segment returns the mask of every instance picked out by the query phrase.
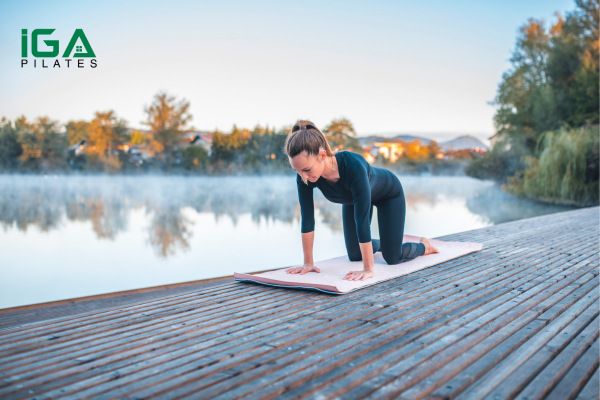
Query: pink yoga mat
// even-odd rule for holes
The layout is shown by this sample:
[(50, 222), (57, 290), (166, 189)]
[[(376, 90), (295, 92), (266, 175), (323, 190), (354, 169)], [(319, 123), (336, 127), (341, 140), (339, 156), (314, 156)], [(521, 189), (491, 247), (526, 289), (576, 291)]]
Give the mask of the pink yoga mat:
[[(304, 275), (296, 274), (288, 274), (286, 270), (289, 266), (271, 271), (253, 274), (234, 273), (234, 279), (241, 282), (249, 281), (272, 286), (295, 288), (301, 288), (317, 290), (334, 294), (344, 294), (419, 270), (483, 249), (482, 243), (468, 242), (446, 241), (431, 239), (432, 245), (438, 249), (439, 253), (423, 256), (395, 265), (387, 265), (380, 251), (374, 254), (375, 263), (374, 277), (360, 281), (352, 281), (343, 279), (347, 272), (362, 270), (362, 261), (350, 262), (347, 256), (343, 256), (321, 261), (315, 263), (320, 269), (320, 273), (310, 272)], [(419, 242), (419, 236), (404, 235), (403, 242)]]

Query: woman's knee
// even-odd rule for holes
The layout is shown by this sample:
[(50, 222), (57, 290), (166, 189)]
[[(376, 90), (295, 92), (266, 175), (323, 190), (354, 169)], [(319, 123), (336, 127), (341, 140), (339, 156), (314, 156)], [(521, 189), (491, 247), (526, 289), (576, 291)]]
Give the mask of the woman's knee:
[(401, 256), (402, 255), (397, 252), (390, 252), (382, 251), (382, 255), (384, 259), (388, 265), (393, 265), (397, 264), (401, 262)]

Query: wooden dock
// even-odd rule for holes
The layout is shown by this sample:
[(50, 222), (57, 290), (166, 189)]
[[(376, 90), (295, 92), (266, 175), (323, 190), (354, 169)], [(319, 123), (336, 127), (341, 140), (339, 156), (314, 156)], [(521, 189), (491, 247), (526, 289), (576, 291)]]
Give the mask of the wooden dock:
[[(494, 399), (516, 398), (527, 399), (599, 399), (599, 207), (594, 207), (522, 220), (443, 237), (450, 240), (481, 241), (486, 247), (481, 251), (343, 296), (235, 282), (231, 278), (183, 292), (165, 292), (156, 296), (35, 322), (17, 323), (0, 328), (0, 399), (98, 398), (105, 399), (178, 398), (205, 399), (311, 398)], [(6, 312), (0, 318), (11, 318)]]

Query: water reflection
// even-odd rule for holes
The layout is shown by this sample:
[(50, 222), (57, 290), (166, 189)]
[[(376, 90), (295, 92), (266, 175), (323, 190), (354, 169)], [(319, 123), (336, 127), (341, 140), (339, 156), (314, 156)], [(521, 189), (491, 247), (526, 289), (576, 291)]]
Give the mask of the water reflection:
[[(194, 280), (294, 265), (302, 261), (300, 234), (300, 216), (294, 176), (244, 177), (199, 177), (193, 178), (162, 176), (117, 177), (101, 176), (0, 176), (0, 308)], [(558, 211), (563, 209), (514, 198), (501, 192), (494, 184), (463, 177), (401, 177), (407, 199), (406, 233), (433, 237), (477, 228), (511, 220)], [(340, 205), (327, 202), (317, 189), (315, 193), (316, 219), (315, 261), (345, 254)], [(379, 237), (375, 207), (372, 227), (373, 237)]]
[[(202, 230), (203, 226), (195, 226), (192, 218), (186, 216), (185, 209), (212, 214), (218, 225), (223, 217), (229, 219), (235, 228), (241, 215), (249, 214), (253, 223), (258, 225), (263, 221), (277, 221), (286, 223), (299, 222), (299, 214), (294, 176), (254, 177), (201, 177), (197, 178), (175, 177), (43, 176), (6, 176), (0, 176), (0, 224), (5, 232), (15, 229), (25, 232), (33, 225), (45, 233), (71, 222), (90, 222), (96, 239), (115, 241), (120, 234), (129, 230), (129, 217), (132, 211), (139, 208), (143, 210), (149, 222), (147, 228), (147, 242), (158, 256), (165, 258), (189, 249), (195, 230)], [(409, 215), (422, 214), (453, 202), (464, 202), (464, 208), (480, 219), (482, 226), (564, 210), (566, 207), (550, 206), (516, 198), (503, 192), (491, 182), (483, 182), (464, 177), (401, 177), (406, 195)], [(327, 201), (315, 190), (315, 204), (324, 225), (334, 232), (340, 232), (342, 228), (340, 206)], [(444, 225), (444, 212), (440, 212), (438, 223)], [(452, 226), (452, 231), (461, 231)], [(473, 228), (466, 225), (463, 230)]]

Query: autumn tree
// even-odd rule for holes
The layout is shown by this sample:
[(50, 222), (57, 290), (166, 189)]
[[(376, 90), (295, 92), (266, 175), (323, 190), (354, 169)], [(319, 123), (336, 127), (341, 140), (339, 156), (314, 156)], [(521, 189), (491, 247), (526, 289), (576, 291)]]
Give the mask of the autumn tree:
[(118, 146), (127, 142), (127, 127), (125, 121), (118, 119), (116, 115), (113, 111), (108, 111), (104, 112), (96, 112), (94, 118), (89, 124), (88, 130), (89, 144), (86, 148), (86, 153), (91, 156), (98, 167), (110, 170), (117, 170), (121, 168), (121, 163), (116, 152)]
[(66, 152), (67, 144), (65, 135), (61, 131), (59, 123), (45, 116), (39, 117), (31, 123), (23, 116), (15, 120), (15, 127), (22, 152), (20, 156), (21, 166), (27, 169), (38, 170), (52, 168), (64, 168), (66, 165)]
[(164, 150), (163, 159), (169, 164), (172, 160), (174, 151), (180, 146), (184, 139), (184, 134), (189, 131), (188, 125), (192, 119), (190, 111), (190, 104), (186, 99), (178, 100), (164, 92), (158, 92), (149, 107), (145, 107), (146, 119), (145, 124), (149, 127), (153, 134), (155, 139), (161, 144)]
[(216, 130), (213, 134), (211, 153), (211, 162), (219, 168), (228, 165), (228, 169), (233, 169), (233, 164), (242, 164), (244, 156), (243, 152), (251, 136), (250, 130), (245, 128), (238, 128), (235, 124), (230, 133), (222, 133)]
[(68, 122), (65, 126), (67, 138), (68, 145), (71, 146), (79, 143), (83, 141), (88, 141), (89, 139), (88, 137), (89, 123), (88, 121), (80, 120), (74, 120)]
[(345, 149), (360, 152), (362, 149), (358, 141), (356, 132), (353, 125), (349, 119), (345, 118), (339, 118), (331, 121), (323, 130), (323, 132), (333, 150)]

